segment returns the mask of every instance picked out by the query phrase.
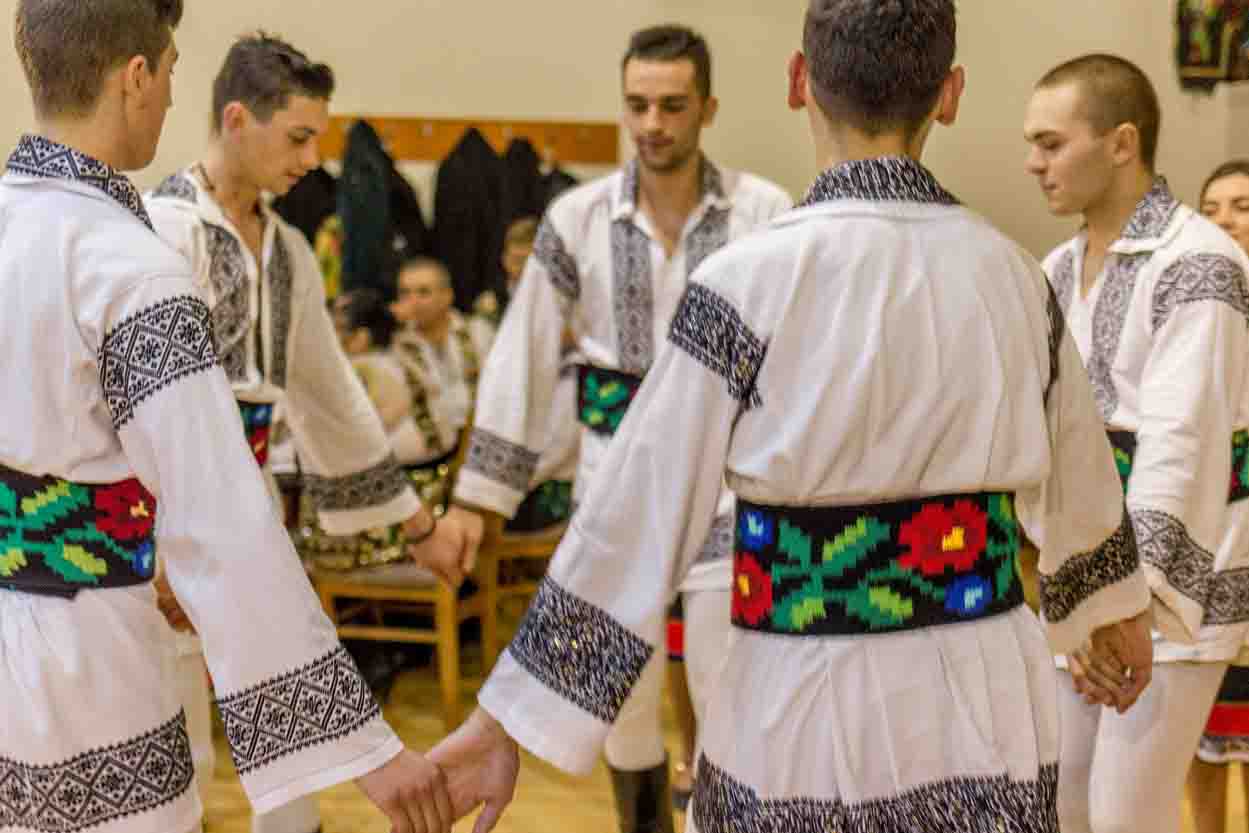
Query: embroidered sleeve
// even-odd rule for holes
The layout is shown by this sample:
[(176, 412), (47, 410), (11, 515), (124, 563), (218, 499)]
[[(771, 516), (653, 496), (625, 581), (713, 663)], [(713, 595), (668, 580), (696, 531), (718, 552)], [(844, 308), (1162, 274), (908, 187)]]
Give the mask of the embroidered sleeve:
[(119, 430), (132, 419), (136, 407), (150, 397), (184, 377), (213, 368), (217, 363), (208, 308), (203, 302), (190, 295), (180, 295), (154, 303), (120, 322), (105, 334), (99, 353), (101, 382), (115, 428)]
[(1235, 260), (1221, 254), (1203, 253), (1192, 253), (1182, 257), (1164, 271), (1154, 288), (1151, 324), (1155, 332), (1161, 328), (1180, 305), (1208, 300), (1221, 302), (1230, 306), (1243, 316), (1249, 316), (1249, 292), (1246, 288), (1246, 277), (1242, 268)]
[(316, 507), (323, 511), (337, 511), (359, 509), (386, 503), (394, 499), (408, 488), (408, 481), (394, 456), (390, 455), (380, 463), (365, 470), (339, 476), (306, 475), (304, 482)]
[(568, 252), (564, 241), (548, 216), (541, 222), (534, 243), (533, 256), (543, 267), (553, 286), (570, 301), (576, 301), (580, 294), (580, 280), (578, 268), (575, 260)]
[(676, 345), (724, 380), (730, 395), (748, 409), (760, 406), (762, 401), (756, 386), (756, 379), (766, 353), (765, 345), (749, 328), (727, 300), (700, 284), (691, 284), (672, 322), (669, 338)]
[(1124, 521), (1111, 537), (1093, 551), (1079, 554), (1067, 560), (1054, 575), (1041, 577), (1040, 590), (1042, 609), (1048, 622), (1057, 623), (1065, 621), (1078, 606), (1102, 590), (1128, 578), (1140, 567), (1136, 540), (1131, 522), (1125, 514)]
[(510, 488), (522, 492), (527, 489), (538, 463), (539, 454), (509, 441), (483, 428), (475, 428), (472, 432), (465, 468), (479, 473), (489, 479), (506, 485)]
[(651, 646), (618, 623), (606, 612), (576, 597), (548, 578), (544, 580), (508, 650), (522, 667), (552, 690), (607, 723), (613, 722), (654, 650)]

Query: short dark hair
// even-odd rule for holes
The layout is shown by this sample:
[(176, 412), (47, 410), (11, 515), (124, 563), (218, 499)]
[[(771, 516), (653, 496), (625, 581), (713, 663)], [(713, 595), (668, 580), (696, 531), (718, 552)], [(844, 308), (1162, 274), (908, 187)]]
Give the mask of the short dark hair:
[(213, 131), (220, 132), (224, 108), (233, 101), (242, 102), (261, 122), (267, 122), (277, 111), (286, 107), (292, 94), (327, 100), (333, 95), (335, 84), (333, 71), (327, 64), (311, 62), (304, 53), (277, 37), (259, 32), (238, 39), (229, 51), (213, 85)]
[(831, 119), (845, 122), (871, 136), (898, 130), (912, 134), (930, 113), (954, 61), (956, 45), (956, 14), (953, 0), (811, 0), (805, 18), (803, 44), (812, 90), (820, 109)]
[(1213, 183), (1230, 176), (1241, 175), (1249, 177), (1249, 159), (1234, 159), (1224, 163), (1215, 169), (1205, 181), (1200, 192), (1200, 198), (1203, 202), (1207, 192)]
[(95, 109), (106, 74), (141, 54), (154, 74), (183, 14), (183, 0), (19, 0), (15, 18), (15, 46), (31, 91), (35, 113), (42, 118), (89, 115)]
[(1081, 114), (1100, 136), (1123, 124), (1133, 124), (1140, 135), (1141, 157), (1146, 168), (1153, 172), (1160, 131), (1161, 113), (1157, 94), (1147, 75), (1130, 61), (1111, 54), (1095, 53), (1081, 56), (1063, 63), (1047, 72), (1037, 84), (1037, 89), (1051, 88), (1070, 83), (1079, 84), (1081, 96)]
[(449, 268), (444, 262), (436, 258), (422, 255), (418, 255), (407, 259), (403, 261), (399, 270), (399, 274), (414, 269), (434, 269), (441, 275), (441, 281), (445, 288), (453, 289), (454, 285)]
[(341, 294), (334, 304), (335, 311), (344, 316), (347, 329), (351, 332), (363, 327), (368, 330), (374, 347), (382, 348), (389, 347), (398, 324), (391, 313), (381, 292), (371, 288), (362, 288)]
[(710, 98), (712, 88), (710, 51), (706, 40), (699, 34), (688, 27), (666, 24), (647, 28), (634, 33), (631, 37), (621, 63), (622, 74), (631, 60), (671, 62), (688, 59), (694, 66), (696, 87), (703, 98)]

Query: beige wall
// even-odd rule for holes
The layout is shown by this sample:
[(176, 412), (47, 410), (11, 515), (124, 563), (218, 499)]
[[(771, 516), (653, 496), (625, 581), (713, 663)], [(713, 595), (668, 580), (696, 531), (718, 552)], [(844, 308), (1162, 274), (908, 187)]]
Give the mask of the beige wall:
[[(513, 118), (612, 119), (618, 111), (618, 57), (629, 30), (666, 19), (690, 23), (707, 33), (717, 57), (715, 80), (722, 102), (721, 117), (707, 136), (708, 151), (723, 164), (754, 170), (778, 181), (798, 197), (815, 170), (803, 118), (785, 109), (785, 61), (799, 39), (804, 0), (531, 0), (521, 3), (450, 0), (362, 0), (315, 4), (304, 0), (188, 0), (188, 13), (178, 37), (183, 56), (175, 82), (176, 101), (156, 164), (137, 179), (144, 185), (199, 154), (207, 124), (211, 78), (233, 35), (261, 26), (284, 35), (316, 57), (333, 63), (340, 79), (336, 111)], [(1159, 85), (1166, 114), (1160, 164), (1183, 197), (1191, 200), (1204, 174), (1223, 158), (1234, 135), (1222, 95), (1213, 99), (1180, 94), (1171, 63), (1171, 0), (960, 0), (960, 60), (968, 66), (969, 86), (959, 126), (934, 136), (928, 162), (952, 190), (1039, 254), (1070, 231), (1073, 223), (1048, 218), (1031, 179), (1023, 172), (1022, 112), (1031, 84), (1046, 68), (1064, 58), (1093, 49), (1115, 51), (1142, 64)], [(11, 48), (13, 0), (4, 0), (4, 48), (0, 57), (0, 108), (11, 115), (0, 132), (0, 145), (8, 145), (32, 120), (26, 94)]]

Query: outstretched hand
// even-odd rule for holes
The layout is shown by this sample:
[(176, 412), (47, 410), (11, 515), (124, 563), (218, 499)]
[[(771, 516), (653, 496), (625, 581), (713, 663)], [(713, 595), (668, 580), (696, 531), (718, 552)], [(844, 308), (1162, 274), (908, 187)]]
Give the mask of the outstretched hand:
[(406, 749), (389, 762), (356, 780), (357, 785), (371, 802), (385, 813), (391, 825), (392, 833), (451, 833), (453, 824), (459, 816), (454, 813), (446, 777), (439, 767), (428, 758)]
[(479, 707), (473, 712), (465, 723), (430, 752), (429, 757), (445, 774), (455, 816), (461, 818), (480, 806), (484, 807), (473, 829), (473, 833), (488, 833), (493, 830), (513, 796), (519, 770), (519, 757), (516, 743), (506, 734), (501, 725)]

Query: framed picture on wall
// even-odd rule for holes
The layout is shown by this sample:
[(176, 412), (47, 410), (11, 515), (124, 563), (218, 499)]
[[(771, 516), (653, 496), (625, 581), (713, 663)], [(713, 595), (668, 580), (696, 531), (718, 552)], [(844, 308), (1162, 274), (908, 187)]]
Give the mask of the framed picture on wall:
[(1180, 79), (1185, 85), (1209, 87), (1220, 81), (1249, 80), (1249, 0), (1179, 0), (1176, 19), (1177, 29), (1176, 55)]

